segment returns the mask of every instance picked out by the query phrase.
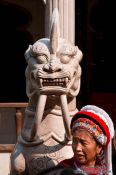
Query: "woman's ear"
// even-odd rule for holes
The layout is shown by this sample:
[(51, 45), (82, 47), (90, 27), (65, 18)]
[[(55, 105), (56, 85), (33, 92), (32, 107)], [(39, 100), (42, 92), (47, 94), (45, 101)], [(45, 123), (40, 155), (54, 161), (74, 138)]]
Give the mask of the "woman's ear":
[(100, 154), (102, 150), (102, 147), (99, 143), (97, 146), (97, 155), (99, 155)]

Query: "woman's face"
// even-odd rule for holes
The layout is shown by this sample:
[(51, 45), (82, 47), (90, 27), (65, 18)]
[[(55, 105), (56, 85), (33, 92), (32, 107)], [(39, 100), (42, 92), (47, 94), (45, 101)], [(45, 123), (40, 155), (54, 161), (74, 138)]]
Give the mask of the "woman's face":
[(78, 163), (81, 164), (85, 165), (94, 166), (96, 161), (96, 157), (100, 152), (102, 148), (101, 146), (97, 144), (95, 140), (89, 132), (83, 129), (79, 129), (75, 130), (72, 134), (73, 138), (72, 147), (74, 154), (75, 157)]

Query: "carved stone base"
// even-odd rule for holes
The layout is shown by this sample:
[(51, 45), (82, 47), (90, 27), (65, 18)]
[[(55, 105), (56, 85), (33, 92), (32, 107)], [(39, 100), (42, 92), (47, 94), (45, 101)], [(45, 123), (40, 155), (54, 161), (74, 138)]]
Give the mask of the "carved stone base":
[[(71, 142), (69, 142), (66, 144), (59, 143), (52, 138), (50, 138), (50, 139), (43, 143), (39, 145), (33, 146), (29, 146), (28, 144), (28, 147), (24, 145), (17, 145), (11, 157), (13, 164), (12, 163), (13, 167), (11, 165), (11, 175), (17, 174), (36, 175), (43, 170), (47, 169), (48, 168), (56, 166), (61, 160), (72, 157), (73, 155), (71, 144)], [(17, 167), (20, 167), (20, 169), (17, 169)], [(22, 170), (21, 172), (21, 168), (22, 166)], [(21, 157), (23, 156), (24, 158)], [(26, 161), (26, 166), (25, 164)]]

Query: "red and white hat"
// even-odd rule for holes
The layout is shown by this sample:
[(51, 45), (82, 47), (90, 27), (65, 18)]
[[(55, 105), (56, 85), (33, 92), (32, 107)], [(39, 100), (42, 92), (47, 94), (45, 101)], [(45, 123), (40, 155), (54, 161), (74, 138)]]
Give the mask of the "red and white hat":
[(83, 128), (89, 131), (102, 146), (103, 146), (104, 150), (104, 157), (105, 161), (107, 164), (107, 175), (112, 175), (112, 139), (114, 135), (114, 126), (112, 121), (110, 117), (107, 113), (107, 112), (100, 108), (94, 105), (87, 105), (83, 107), (82, 106), (81, 110), (74, 115), (71, 122), (71, 129), (72, 131), (78, 128)]

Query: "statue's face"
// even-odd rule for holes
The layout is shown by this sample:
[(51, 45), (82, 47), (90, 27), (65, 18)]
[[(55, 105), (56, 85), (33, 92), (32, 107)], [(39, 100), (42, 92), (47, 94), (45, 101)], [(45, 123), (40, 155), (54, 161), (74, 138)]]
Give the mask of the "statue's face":
[(30, 55), (30, 58), (28, 62), (30, 69), (30, 74), (32, 85), (42, 93), (45, 94), (54, 94), (52, 95), (60, 94), (58, 95), (63, 94), (65, 93), (71, 96), (75, 96), (78, 94), (80, 87), (80, 83), (81, 69), (79, 63), (82, 57), (82, 53), (79, 49), (78, 47), (74, 46), (63, 39), (60, 38), (59, 41), (58, 47), (56, 51), (56, 52), (51, 54), (50, 44), (50, 40), (48, 39), (42, 39), (36, 42), (28, 51)]

